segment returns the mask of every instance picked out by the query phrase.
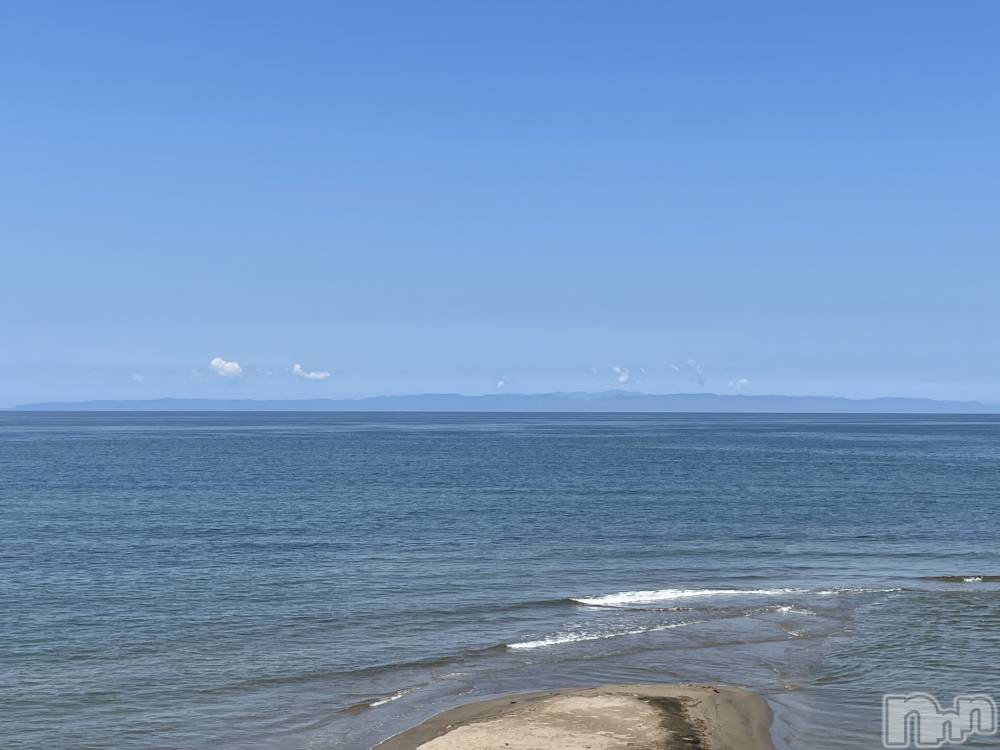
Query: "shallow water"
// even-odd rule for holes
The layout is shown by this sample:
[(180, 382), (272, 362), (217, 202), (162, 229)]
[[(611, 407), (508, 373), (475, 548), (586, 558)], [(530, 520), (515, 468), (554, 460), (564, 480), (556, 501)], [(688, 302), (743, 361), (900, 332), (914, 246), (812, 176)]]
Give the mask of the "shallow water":
[(995, 654), (1000, 643), (1000, 419), (995, 417), (713, 415), (58, 414), (0, 413), (0, 642), (0, 730), (5, 748), (364, 748), (450, 705), (506, 691), (624, 681), (723, 681), (760, 690), (776, 708), (775, 742), (794, 750), (879, 747), (880, 697), (885, 692), (1000, 693)]

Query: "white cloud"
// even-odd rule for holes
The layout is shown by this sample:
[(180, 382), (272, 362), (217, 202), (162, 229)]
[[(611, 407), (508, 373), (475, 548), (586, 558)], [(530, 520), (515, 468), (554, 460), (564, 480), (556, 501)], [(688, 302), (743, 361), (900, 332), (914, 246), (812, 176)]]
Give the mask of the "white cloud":
[(749, 386), (751, 381), (746, 378), (740, 378), (738, 379), (729, 381), (728, 386), (731, 388), (738, 390), (742, 390)]
[(506, 381), (503, 377), (496, 382), (496, 389), (500, 389), (504, 388), (506, 384)]
[(674, 371), (678, 372), (680, 371), (680, 367), (674, 363), (670, 363), (669, 366)]
[(615, 375), (616, 381), (621, 384), (625, 384), (629, 382), (630, 378), (630, 372), (628, 368), (615, 366), (611, 366), (611, 369)]
[(324, 380), (330, 377), (332, 373), (328, 371), (305, 371), (299, 363), (293, 363), (291, 369), (291, 373), (297, 377), (308, 380)]
[(686, 365), (691, 368), (695, 375), (699, 385), (703, 386), (706, 384), (706, 380), (702, 366), (693, 358), (688, 358), (686, 361)]
[(214, 357), (209, 363), (209, 367), (217, 376), (228, 378), (234, 378), (243, 376), (243, 370), (238, 362), (234, 361), (227, 361), (220, 357)]
[(140, 383), (144, 382), (145, 378), (142, 374), (133, 373), (129, 376), (132, 381), (136, 383)]

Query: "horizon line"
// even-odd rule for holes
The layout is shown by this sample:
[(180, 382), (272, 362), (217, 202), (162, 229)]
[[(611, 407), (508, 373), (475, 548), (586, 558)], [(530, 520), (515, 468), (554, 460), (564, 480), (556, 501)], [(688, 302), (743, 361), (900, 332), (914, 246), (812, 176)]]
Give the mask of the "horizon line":
[[(70, 401), (36, 401), (0, 408), (4, 411), (186, 411), (185, 405), (201, 407), (195, 411), (255, 410), (251, 408), (235, 409), (231, 407), (262, 406), (261, 411), (338, 411), (338, 409), (310, 409), (307, 405), (344, 406), (343, 411), (367, 411), (356, 407), (372, 402), (400, 407), (396, 411), (495, 411), (490, 409), (447, 409), (448, 400), (468, 406), (477, 401), (489, 403), (550, 400), (564, 408), (553, 411), (615, 411), (608, 408), (612, 404), (654, 407), (643, 409), (632, 408), (624, 411), (708, 412), (723, 413), (722, 403), (758, 404), (761, 408), (751, 410), (760, 413), (780, 413), (791, 408), (797, 413), (807, 413), (806, 405), (838, 405), (837, 413), (852, 413), (844, 409), (852, 404), (909, 407), (908, 413), (944, 413), (947, 407), (961, 407), (960, 413), (996, 413), (1000, 405), (979, 401), (907, 396), (850, 397), (846, 396), (691, 392), (669, 393), (648, 393), (623, 389), (609, 389), (602, 391), (553, 391), (533, 393), (493, 393), (471, 394), (435, 392), (348, 397), (282, 398), (227, 398), (166, 396), (142, 399), (86, 399)], [(510, 403), (509, 407), (498, 411), (546, 412), (539, 404), (524, 404), (535, 408), (516, 409), (517, 403)], [(298, 404), (306, 408), (281, 409)], [(767, 409), (766, 401), (778, 401)], [(385, 408), (376, 408), (371, 411), (393, 411)], [(680, 409), (684, 405), (703, 408)], [(141, 408), (155, 405), (161, 408)], [(602, 408), (588, 409), (599, 404)], [(216, 409), (204, 407), (215, 404)], [(421, 405), (421, 401), (434, 402)]]

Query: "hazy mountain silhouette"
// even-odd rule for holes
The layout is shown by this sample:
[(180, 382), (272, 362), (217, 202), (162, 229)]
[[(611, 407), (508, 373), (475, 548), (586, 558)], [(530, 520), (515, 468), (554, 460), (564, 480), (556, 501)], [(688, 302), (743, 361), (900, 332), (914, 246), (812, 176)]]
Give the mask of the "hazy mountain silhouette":
[(250, 399), (190, 399), (116, 400), (36, 403), (16, 406), (14, 410), (61, 411), (435, 411), (482, 412), (693, 412), (800, 413), (1000, 413), (1000, 406), (970, 401), (943, 401), (928, 399), (894, 397), (859, 399), (825, 396), (798, 396), (692, 393), (670, 394), (647, 394), (631, 391), (611, 390), (597, 393), (574, 392), (568, 393), (463, 395), (459, 394), (428, 394), (372, 397), (355, 399), (256, 400)]

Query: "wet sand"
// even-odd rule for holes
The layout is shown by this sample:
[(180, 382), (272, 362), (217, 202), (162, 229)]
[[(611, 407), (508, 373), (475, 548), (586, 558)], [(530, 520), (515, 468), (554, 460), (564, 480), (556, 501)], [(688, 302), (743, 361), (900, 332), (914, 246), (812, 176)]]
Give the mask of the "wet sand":
[(764, 698), (739, 688), (701, 685), (614, 685), (588, 689), (571, 689), (512, 695), (463, 706), (443, 713), (376, 746), (378, 750), (619, 750), (773, 750), (769, 737), (771, 712)]

